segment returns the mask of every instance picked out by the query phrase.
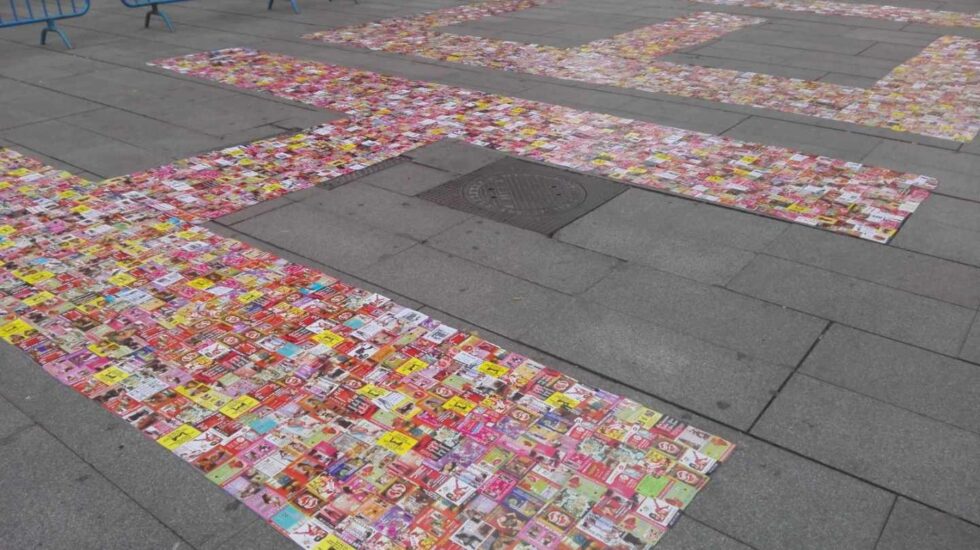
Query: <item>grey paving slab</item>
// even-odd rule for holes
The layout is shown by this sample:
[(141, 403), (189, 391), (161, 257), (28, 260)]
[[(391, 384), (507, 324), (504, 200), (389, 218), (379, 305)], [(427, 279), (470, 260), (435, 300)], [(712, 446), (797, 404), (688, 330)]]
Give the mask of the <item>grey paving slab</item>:
[(877, 43), (860, 53), (861, 56), (904, 62), (920, 54), (922, 50), (922, 46), (914, 45), (908, 45), (889, 43)]
[[(60, 442), (133, 499), (143, 508), (189, 543), (198, 548), (212, 548), (255, 519), (255, 515), (209, 481), (199, 472), (98, 405), (55, 380), (24, 354), (4, 343), (0, 348), (0, 394), (13, 403)], [(98, 495), (92, 495), (89, 505), (99, 502)]]
[(787, 227), (782, 222), (638, 189), (631, 189), (559, 231), (556, 238), (565, 242), (704, 282), (715, 284), (723, 284), (750, 262), (756, 251), (761, 250)]
[(980, 201), (980, 181), (976, 176), (980, 171), (980, 157), (940, 150), (932, 147), (886, 140), (882, 142), (863, 159), (863, 163), (932, 176), (938, 179), (939, 183), (936, 193), (977, 201)]
[[(873, 87), (877, 83), (879, 79), (875, 78), (852, 75), (840, 73), (828, 72), (816, 80), (824, 82), (828, 82), (854, 88), (863, 88), (868, 89)], [(859, 129), (863, 132), (866, 128), (863, 127)]]
[(761, 411), (774, 392), (790, 372), (789, 368), (773, 364), (643, 320), (583, 299), (565, 299), (550, 302), (545, 321), (532, 325), (521, 339), (531, 345), (587, 368), (603, 372), (617, 379), (630, 380), (641, 390), (729, 425), (747, 427)]
[(193, 103), (182, 109), (149, 109), (150, 114), (166, 115), (166, 119), (172, 123), (215, 136), (223, 136), (237, 131), (282, 121), (295, 125), (297, 118), (309, 120), (306, 128), (343, 117), (336, 114), (321, 112), (312, 109), (269, 100), (265, 98), (237, 93), (235, 96)]
[(13, 549), (48, 548), (149, 549), (172, 549), (191, 548), (187, 544), (51, 436), (38, 427), (33, 427), (0, 441), (0, 459), (4, 466), (5, 475), (0, 475), (0, 527), (4, 547)]
[(427, 146), (418, 148), (404, 154), (417, 163), (457, 174), (465, 174), (476, 170), (506, 156), (502, 153), (460, 141), (447, 139)]
[[(702, 46), (685, 50), (685, 52), (702, 56), (712, 57), (778, 65), (790, 65), (789, 61), (795, 51), (775, 46), (733, 41), (717, 40)], [(812, 69), (804, 65), (795, 65), (801, 68)]]
[(951, 34), (973, 38), (980, 38), (980, 29), (961, 27), (946, 27), (914, 23), (910, 23), (901, 30), (912, 32), (934, 33), (938, 32), (946, 34)]
[(687, 510), (687, 514), (715, 529), (759, 550), (806, 549), (818, 550), (835, 549), (872, 549), (885, 522), (895, 496), (860, 480), (749, 436), (735, 437), (736, 452)]
[(437, 78), (439, 82), (455, 85), (466, 88), (480, 90), (508, 95), (517, 95), (522, 91), (535, 85), (537, 80), (525, 78), (519, 73), (497, 71), (457, 70)]
[(219, 89), (214, 86), (139, 69), (123, 67), (109, 70), (103, 70), (79, 75), (47, 80), (44, 85), (48, 88), (105, 105), (147, 114), (161, 113), (166, 114), (179, 112), (178, 106), (186, 110), (191, 104), (217, 99), (227, 99), (239, 94)]
[(657, 545), (658, 550), (700, 550), (706, 548), (721, 550), (748, 550), (752, 548), (688, 516), (684, 515), (668, 532), (666, 536)]
[(962, 200), (943, 196), (933, 195), (910, 218), (892, 241), (894, 246), (980, 267), (980, 203)]
[(876, 29), (857, 28), (848, 30), (843, 34), (849, 37), (876, 41), (874, 42), (912, 45), (917, 46), (926, 46), (940, 36), (940, 34), (922, 33)]
[[(108, 44), (94, 44), (86, 41), (80, 42), (74, 42), (75, 48), (72, 53), (89, 59), (103, 61), (118, 65), (124, 65), (136, 68), (143, 68), (148, 61), (173, 56), (192, 53), (196, 50), (191, 47), (146, 40), (145, 38), (136, 38), (126, 37)], [(95, 17), (86, 17), (86, 24), (91, 24)], [(106, 22), (111, 24), (111, 20)]]
[(801, 371), (821, 380), (921, 414), (975, 433), (980, 433), (980, 410), (976, 405), (980, 400), (980, 369), (975, 365), (861, 331), (834, 324), (816, 346), (801, 367)]
[(633, 97), (613, 111), (617, 114), (621, 113), (628, 118), (633, 118), (670, 126), (715, 134), (720, 134), (745, 119), (745, 115), (730, 112), (718, 109), (713, 109), (673, 102), (644, 98)]
[(947, 354), (956, 354), (973, 319), (974, 310), (823, 270), (767, 256), (758, 256), (726, 286), (742, 293), (822, 317)]
[(726, 40), (772, 45), (812, 51), (821, 51), (855, 55), (874, 45), (874, 41), (838, 36), (829, 36), (797, 31), (791, 32), (772, 30), (764, 25), (747, 27), (725, 35)]
[(410, 162), (396, 165), (376, 173), (365, 176), (357, 180), (359, 184), (371, 185), (409, 196), (413, 196), (443, 184), (457, 177), (459, 175), (419, 164)]
[(36, 83), (42, 83), (49, 78), (59, 78), (114, 67), (110, 65), (66, 52), (54, 53), (11, 43), (4, 44), (5, 55), (0, 60), (0, 75), (25, 82)]
[(42, 121), (97, 109), (100, 105), (86, 100), (69, 96), (5, 78), (0, 78), (0, 87), (4, 91), (0, 97), (0, 130), (34, 123)]
[(33, 421), (22, 413), (10, 402), (2, 397), (0, 397), (0, 442), (16, 433), (21, 431), (32, 425)]
[(827, 321), (729, 291), (723, 288), (694, 281), (636, 264), (627, 264), (599, 282), (582, 295), (586, 298), (606, 306), (767, 361), (793, 367), (799, 363), (826, 326)]
[(563, 243), (535, 232), (485, 219), (471, 219), (429, 239), (427, 245), (448, 253), (566, 293), (574, 294), (581, 293), (609, 274), (620, 262), (615, 258)]
[(727, 131), (722, 135), (744, 141), (755, 142), (792, 148), (808, 153), (855, 161), (860, 161), (880, 143), (881, 139), (862, 134), (858, 134), (791, 122), (759, 117), (750, 117)]
[(355, 224), (350, 221), (302, 204), (295, 203), (249, 219), (235, 225), (236, 230), (330, 266), (356, 274), (361, 270), (384, 258), (413, 246), (416, 242), (409, 238), (361, 224)]
[(766, 249), (767, 254), (917, 294), (971, 308), (980, 307), (980, 269), (962, 264), (871, 242), (795, 225), (790, 227), (770, 244)]
[(969, 361), (980, 364), (980, 314), (978, 314), (978, 318), (974, 320), (972, 327), (964, 343), (959, 356)]
[(519, 95), (524, 98), (555, 104), (577, 107), (583, 107), (587, 110), (602, 112), (618, 109), (631, 100), (630, 96), (577, 87), (547, 83), (542, 83), (521, 91)]
[(169, 162), (173, 157), (163, 151), (153, 151), (137, 147), (77, 126), (73, 126), (57, 120), (53, 120), (26, 126), (22, 126), (0, 133), (6, 140), (37, 150), (41, 150), (54, 157), (104, 177), (126, 174), (155, 167)]
[(881, 550), (915, 550), (932, 548), (947, 550), (970, 550), (975, 548), (980, 540), (980, 527), (974, 525), (907, 499), (899, 498), (876, 547)]
[(878, 78), (882, 78), (894, 69), (899, 63), (895, 61), (827, 52), (807, 51), (800, 51), (786, 59), (787, 64), (806, 68)]
[(216, 140), (209, 135), (135, 113), (110, 107), (100, 109), (61, 118), (60, 122), (85, 129), (143, 149), (162, 151), (176, 158), (182, 158), (202, 151), (216, 148)]
[(980, 435), (975, 434), (804, 375), (795, 375), (789, 382), (753, 429), (753, 434), (880, 485), (898, 493), (975, 523), (980, 519), (980, 501), (975, 497), (980, 488), (980, 472), (975, 466), (980, 447)]
[(682, 64), (735, 70), (745, 72), (753, 72), (763, 74), (808, 80), (815, 80), (822, 76), (826, 71), (808, 69), (777, 64), (773, 63), (770, 57), (760, 57), (756, 60), (746, 59), (733, 59), (711, 56), (713, 50), (709, 50), (702, 56), (700, 51), (695, 52), (691, 48), (692, 54), (682, 51), (666, 55), (659, 58), (659, 60)]
[(339, 217), (354, 225), (368, 226), (419, 241), (424, 240), (449, 229), (472, 217), (471, 215), (417, 198), (404, 196), (394, 192), (356, 182), (330, 190), (320, 188), (312, 189), (302, 197), (301, 204), (319, 211), (325, 215)]
[(459, 316), (506, 336), (516, 337), (535, 325), (545, 322), (549, 305), (571, 299), (563, 294), (428, 247), (420, 245), (382, 260), (376, 264), (354, 274), (425, 304)]

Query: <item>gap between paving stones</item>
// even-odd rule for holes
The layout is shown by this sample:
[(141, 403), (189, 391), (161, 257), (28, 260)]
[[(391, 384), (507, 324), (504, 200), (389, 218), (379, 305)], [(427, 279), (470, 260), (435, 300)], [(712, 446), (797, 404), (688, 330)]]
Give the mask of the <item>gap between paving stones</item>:
[[(128, 492), (120, 486), (96, 466), (77, 453), (75, 449), (52, 432), (42, 423), (37, 422), (31, 413), (22, 409), (16, 402), (12, 400), (0, 389), (6, 402), (19, 412), (30, 419), (32, 423), (21, 428), (0, 440), (1, 445), (7, 438), (12, 438), (33, 428), (40, 429), (70, 453), (79, 461), (89, 467), (92, 471), (97, 472), (102, 479), (137, 507), (151, 517), (155, 519), (168, 531), (190, 548), (195, 548), (173, 529), (170, 525), (159, 519), (153, 512), (146, 508)], [(55, 384), (61, 384), (52, 377), (51, 382)], [(0, 345), (10, 345), (3, 341)], [(16, 353), (24, 353), (18, 349)], [(109, 413), (111, 418), (117, 418)], [(35, 360), (29, 358), (31, 362)]]
[[(953, 360), (980, 365), (969, 360), (957, 356), (927, 348), (872, 331), (843, 323), (775, 302), (760, 298), (718, 285), (711, 285), (744, 297), (803, 314), (810, 317), (821, 319), (825, 324), (821, 331), (810, 344), (806, 352), (796, 364), (789, 367), (793, 370), (782, 382), (779, 388), (756, 417), (748, 429), (743, 430), (700, 412), (697, 412), (667, 398), (635, 387), (629, 386), (634, 390), (639, 391), (675, 406), (682, 408), (700, 416), (705, 416), (713, 421), (732, 429), (749, 433), (755, 425), (789, 381), (795, 374), (806, 375), (806, 373), (798, 372), (800, 368), (832, 326), (836, 324), (858, 331), (870, 334)], [(439, 251), (463, 262), (473, 264), (525, 282), (547, 290), (561, 293), (571, 297), (576, 296), (587, 301), (605, 307), (609, 307), (602, 303), (581, 297), (582, 293), (570, 294), (557, 289), (545, 286), (540, 283), (500, 269), (494, 266), (475, 262), (469, 259), (447, 252)], [(942, 419), (934, 418), (924, 414), (881, 399), (875, 396), (820, 379), (823, 382), (869, 398), (913, 413), (932, 420), (955, 427), (956, 425)], [(523, 345), (576, 365), (596, 375), (613, 382), (622, 383), (599, 372), (577, 364), (574, 359), (521, 342), (519, 342)], [(246, 236), (255, 241), (260, 242), (277, 250), (282, 250), (280, 246), (253, 235), (241, 232), (233, 226), (241, 221), (228, 225), (221, 224), (220, 218), (212, 222), (233, 230), (237, 234)], [(660, 322), (644, 318), (636, 318), (638, 319), (669, 330), (703, 339), (703, 335), (696, 333), (690, 333)], [(324, 265), (320, 261), (295, 252), (290, 253), (315, 267)], [(364, 277), (330, 267), (330, 271), (334, 271), (342, 276), (364, 281)], [(365, 280), (389, 295), (400, 295), (369, 278)], [(698, 284), (706, 284), (698, 281), (647, 266), (648, 268), (672, 276), (684, 278)], [(738, 352), (745, 353), (721, 343), (711, 341), (712, 345)], [(413, 248), (425, 245), (426, 239), (399, 253), (407, 253)], [(451, 227), (428, 238), (431, 239), (454, 230)], [(382, 258), (364, 268), (362, 271), (367, 272), (371, 267), (384, 260)], [(590, 249), (579, 247), (570, 243), (564, 243), (594, 253), (598, 253)], [(629, 317), (635, 317), (631, 314), (617, 310), (622, 315)], [(502, 335), (509, 338), (520, 338), (522, 335)], [(610, 275), (607, 274), (592, 284), (597, 284)], [(800, 264), (815, 269), (823, 269), (804, 264)], [(880, 285), (880, 283), (864, 280), (867, 282)], [(267, 212), (261, 212), (255, 215), (261, 215)], [(921, 295), (926, 298), (937, 299), (927, 296)], [(424, 307), (433, 307), (427, 305), (423, 303)], [(975, 316), (980, 316), (980, 310)], [(474, 322), (466, 320), (469, 324)], [(772, 256), (781, 260), (778, 256)]]

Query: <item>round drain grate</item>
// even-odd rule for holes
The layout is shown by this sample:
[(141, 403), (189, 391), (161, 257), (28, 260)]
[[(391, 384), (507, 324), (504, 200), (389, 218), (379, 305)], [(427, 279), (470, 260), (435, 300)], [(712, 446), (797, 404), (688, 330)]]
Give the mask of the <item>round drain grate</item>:
[(579, 207), (587, 198), (587, 191), (582, 185), (564, 178), (528, 173), (499, 173), (476, 178), (464, 183), (460, 189), (463, 196), (470, 204), (486, 210), (512, 215), (536, 215), (559, 212)]

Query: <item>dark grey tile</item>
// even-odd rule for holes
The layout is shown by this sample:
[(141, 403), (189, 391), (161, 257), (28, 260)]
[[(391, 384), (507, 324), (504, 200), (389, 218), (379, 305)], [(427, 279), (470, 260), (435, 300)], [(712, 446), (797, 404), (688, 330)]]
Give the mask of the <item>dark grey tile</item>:
[(465, 174), (479, 169), (506, 156), (502, 153), (456, 140), (443, 140), (434, 144), (409, 151), (404, 155), (411, 158), (417, 163), (457, 174)]
[(5, 474), (0, 476), (0, 531), (3, 535), (3, 546), (12, 549), (45, 548), (88, 548), (129, 550), (142, 549), (170, 549), (191, 548), (185, 542), (50, 435), (37, 426), (0, 440), (0, 460), (3, 464)]
[(599, 304), (770, 362), (790, 366), (797, 366), (826, 325), (826, 321), (729, 291), (723, 288), (686, 279), (639, 265), (627, 264), (589, 289), (583, 296)]
[(316, 210), (327, 216), (338, 217), (355, 226), (367, 226), (415, 240), (424, 240), (455, 226), (470, 218), (468, 214), (413, 197), (408, 197), (383, 189), (356, 182), (331, 190), (319, 188), (312, 189), (299, 200), (302, 205)]
[(980, 473), (974, 465), (980, 450), (980, 436), (804, 375), (795, 375), (775, 400), (753, 429), (753, 434), (906, 496), (974, 522), (980, 520), (980, 501), (975, 497), (980, 488)]
[(151, 168), (167, 163), (172, 157), (165, 152), (143, 149), (88, 130), (59, 121), (48, 121), (27, 126), (23, 126), (4, 132), (4, 137), (14, 143), (34, 149), (103, 177), (117, 176)]
[(32, 425), (33, 421), (25, 415), (10, 402), (2, 397), (0, 397), (0, 441), (4, 440), (12, 435)]
[(741, 436), (734, 439), (737, 446), (733, 455), (685, 513), (718, 531), (760, 550), (807, 549), (817, 550), (836, 549), (872, 549), (885, 522), (895, 496), (853, 477), (749, 436)]
[(664, 400), (692, 410), (709, 418), (744, 428), (751, 424), (790, 372), (788, 368), (750, 357), (744, 354), (607, 308), (596, 303), (578, 299), (563, 299), (549, 302), (544, 321), (533, 324), (520, 340), (561, 358), (620, 380), (626, 380), (639, 389)]
[(809, 125), (758, 117), (750, 117), (727, 131), (723, 135), (738, 140), (792, 148), (806, 153), (833, 157), (858, 162), (881, 142), (879, 138)]
[(980, 410), (975, 406), (980, 400), (980, 370), (977, 366), (891, 340), (839, 325), (833, 325), (802, 364), (801, 371), (819, 379), (959, 427), (980, 434)]
[(974, 316), (973, 310), (816, 268), (767, 256), (758, 256), (726, 286), (736, 291), (822, 317), (947, 354), (956, 354)]
[(512, 338), (545, 321), (548, 305), (571, 299), (557, 292), (425, 246), (417, 246), (399, 254), (393, 255), (356, 274), (372, 282), (425, 304), (461, 317)]
[(891, 243), (894, 246), (980, 267), (980, 203), (936, 195), (927, 200), (908, 220)]
[(978, 317), (975, 319), (971, 329), (964, 343), (959, 356), (969, 361), (980, 364), (980, 313), (978, 313)]
[(832, 233), (795, 225), (790, 227), (767, 247), (766, 253), (786, 259), (913, 293), (953, 303), (969, 308), (976, 308), (980, 303), (980, 269), (930, 256)]
[(413, 246), (416, 242), (409, 238), (337, 217), (299, 203), (294, 203), (249, 219), (234, 225), (236, 230), (322, 263), (355, 274), (382, 259)]
[(863, 159), (864, 163), (888, 168), (931, 176), (937, 178), (939, 183), (936, 193), (977, 201), (980, 201), (980, 182), (975, 175), (980, 172), (980, 157), (973, 155), (952, 152), (916, 144), (885, 140)]
[(684, 515), (668, 532), (666, 536), (657, 545), (658, 550), (700, 550), (706, 548), (721, 550), (748, 550), (752, 548), (688, 516)]
[(970, 550), (975, 548), (980, 540), (980, 527), (903, 498), (899, 498), (878, 543), (877, 548), (883, 550), (914, 550), (930, 548), (948, 550)]
[(453, 173), (410, 162), (405, 162), (359, 179), (358, 183), (371, 185), (409, 196), (414, 196), (454, 179), (458, 175)]
[(788, 226), (784, 223), (752, 215), (638, 189), (631, 189), (561, 230), (556, 236), (559, 240), (686, 277), (713, 284), (723, 284), (748, 264), (757, 250), (761, 250)]
[(582, 292), (610, 273), (619, 262), (614, 258), (560, 242), (543, 236), (535, 232), (484, 219), (472, 219), (431, 238), (426, 242), (429, 246), (469, 260), (560, 291), (573, 294)]

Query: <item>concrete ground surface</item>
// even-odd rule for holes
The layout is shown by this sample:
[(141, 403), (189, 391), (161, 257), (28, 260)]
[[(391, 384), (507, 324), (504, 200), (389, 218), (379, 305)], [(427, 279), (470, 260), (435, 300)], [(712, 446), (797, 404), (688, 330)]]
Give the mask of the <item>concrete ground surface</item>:
[[(415, 195), (502, 158), (501, 154), (449, 140), (411, 152), (404, 161), (332, 189), (312, 188), (210, 222), (214, 230), (393, 298), (549, 364), (581, 380), (630, 397), (734, 441), (739, 447), (661, 544), (661, 548), (970, 549), (980, 542), (980, 139), (965, 144), (771, 111), (435, 62), (301, 40), (303, 33), (455, 5), (444, 1), (302, 0), (298, 16), (283, 1), (268, 12), (263, 1), (203, 0), (166, 7), (178, 30), (168, 34), (158, 20), (144, 30), (141, 12), (98, 0), (89, 15), (62, 24), (77, 48), (37, 45), (39, 26), (0, 30), (0, 144), (92, 179), (126, 174), (210, 150), (312, 126), (341, 115), (150, 68), (149, 60), (215, 48), (245, 46), (385, 73), (566, 105), (935, 176), (941, 185), (887, 246), (631, 187), (549, 237), (434, 204)], [(0, 548), (293, 548), (292, 543), (180, 460), (46, 374), (10, 345), (1, 345), (0, 356)], [(769, 21), (667, 57), (677, 62), (868, 86), (944, 33), (980, 37), (980, 30), (654, 0), (569, 0), (452, 28), (452, 32), (569, 47), (697, 10), (761, 15)], [(977, 12), (977, 1), (892, 1), (888, 4)]]

